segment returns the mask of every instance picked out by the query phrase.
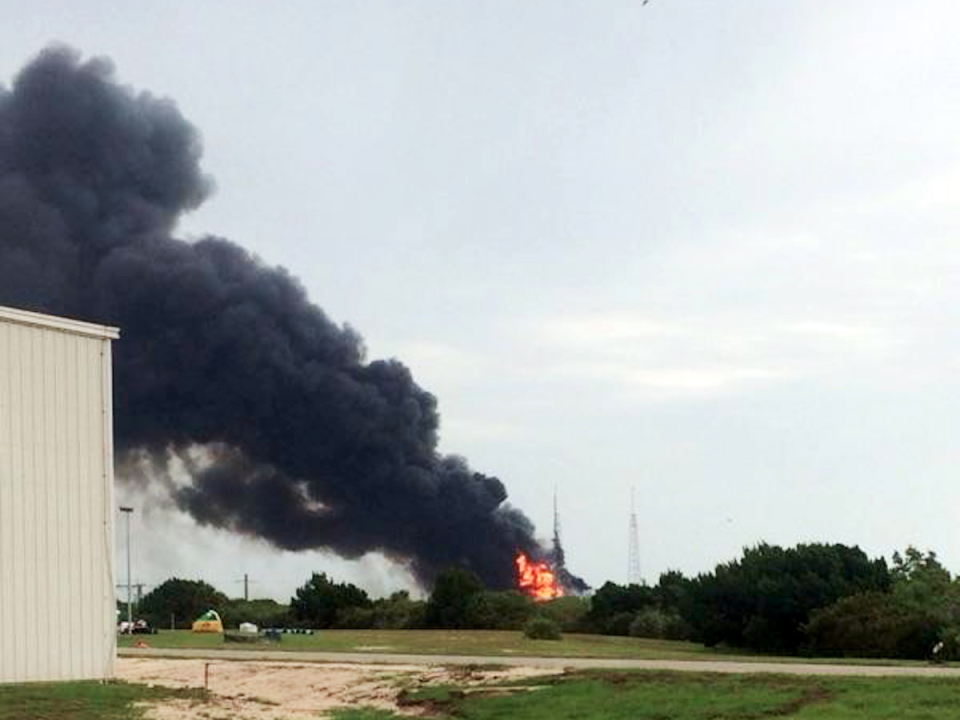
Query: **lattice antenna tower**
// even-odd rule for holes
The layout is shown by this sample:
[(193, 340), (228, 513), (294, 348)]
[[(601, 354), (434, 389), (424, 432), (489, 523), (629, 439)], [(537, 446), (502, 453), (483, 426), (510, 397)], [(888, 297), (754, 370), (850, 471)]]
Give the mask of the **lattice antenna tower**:
[(554, 491), (553, 502), (553, 561), (558, 568), (562, 568), (565, 564), (565, 554), (562, 545), (560, 520), (558, 508), (557, 491), (555, 487)]
[(640, 564), (639, 535), (637, 518), (635, 508), (635, 491), (631, 487), (631, 494), (630, 513), (628, 537), (628, 569), (627, 578), (628, 584), (642, 584)]

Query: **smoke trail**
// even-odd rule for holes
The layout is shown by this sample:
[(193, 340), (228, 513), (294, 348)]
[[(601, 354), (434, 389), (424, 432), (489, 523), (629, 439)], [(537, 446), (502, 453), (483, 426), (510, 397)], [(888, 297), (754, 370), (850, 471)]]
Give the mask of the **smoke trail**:
[(455, 564), (471, 567), (493, 587), (511, 586), (514, 550), (540, 553), (529, 519), (506, 503), (506, 492), (500, 480), (472, 471), (462, 459), (438, 455), (436, 399), (415, 384), (408, 369), (396, 360), (367, 361), (358, 333), (330, 321), (286, 270), (269, 267), (230, 241), (212, 236), (191, 244), (171, 237), (179, 216), (203, 203), (212, 185), (200, 169), (201, 144), (197, 133), (171, 102), (117, 84), (109, 60), (82, 60), (74, 50), (51, 47), (23, 69), (9, 89), (0, 89), (0, 303), (120, 325), (125, 337), (116, 347), (116, 426), (119, 453), (160, 465), (198, 445), (207, 446), (210, 463), (194, 469), (190, 486), (171, 490), (178, 506), (203, 523), (259, 537), (285, 549), (327, 548), (350, 558), (377, 550), (408, 564), (420, 581), (428, 583), (439, 569)]

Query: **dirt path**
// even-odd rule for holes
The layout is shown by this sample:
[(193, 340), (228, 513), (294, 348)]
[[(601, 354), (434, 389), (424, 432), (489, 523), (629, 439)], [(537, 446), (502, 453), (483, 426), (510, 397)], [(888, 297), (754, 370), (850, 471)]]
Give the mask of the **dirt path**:
[(771, 673), (793, 675), (954, 677), (960, 680), (960, 669), (934, 666), (894, 666), (803, 663), (654, 660), (611, 658), (556, 658), (503, 656), (421, 655), (408, 654), (335, 652), (178, 649), (142, 649), (124, 648), (117, 651), (121, 658), (165, 658), (231, 660), (306, 663), (332, 663), (373, 666), (408, 666), (420, 668), (427, 666), (478, 666), (489, 665), (559, 671), (567, 668), (582, 669), (634, 669), (729, 673)]

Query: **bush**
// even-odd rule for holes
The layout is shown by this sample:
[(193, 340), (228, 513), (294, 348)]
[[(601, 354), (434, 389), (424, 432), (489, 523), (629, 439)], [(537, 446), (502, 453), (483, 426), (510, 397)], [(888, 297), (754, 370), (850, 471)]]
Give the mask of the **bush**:
[(355, 606), (342, 609), (338, 612), (334, 627), (341, 629), (371, 629), (375, 627), (376, 612), (374, 608), (368, 607), (359, 607)]
[(638, 612), (657, 605), (657, 596), (653, 588), (635, 584), (623, 586), (608, 581), (596, 591), (591, 599), (588, 619), (592, 629), (606, 634), (627, 635), (634, 615)]
[(580, 632), (587, 631), (587, 616), (590, 609), (590, 601), (586, 598), (566, 596), (538, 604), (538, 609), (541, 614), (559, 624), (563, 632)]
[(241, 622), (250, 622), (261, 628), (276, 627), (284, 627), (291, 623), (289, 607), (281, 604), (271, 599), (260, 599), (247, 601), (240, 599), (232, 599), (219, 611), (225, 628), (237, 628)]
[(426, 602), (422, 601), (414, 601), (411, 605), (403, 620), (403, 624), (398, 626), (386, 626), (392, 629), (425, 629), (428, 627), (426, 617)]
[(942, 644), (940, 652), (936, 654), (938, 660), (947, 661), (955, 661), (960, 660), (960, 625), (954, 625), (945, 628), (940, 632), (939, 639)]
[(472, 596), (467, 603), (465, 622), (466, 627), (474, 629), (509, 630), (520, 630), (533, 615), (535, 611), (533, 599), (514, 591), (497, 592), (491, 591), (483, 591)]
[(688, 640), (691, 633), (690, 627), (676, 611), (667, 611), (650, 608), (641, 611), (635, 616), (629, 627), (629, 635), (633, 637), (657, 639), (680, 640)]
[(379, 629), (417, 629), (425, 627), (425, 602), (411, 599), (407, 591), (398, 591), (388, 597), (375, 601), (373, 605), (374, 614), (372, 627)]
[(659, 639), (663, 639), (667, 621), (667, 615), (658, 609), (649, 608), (641, 611), (635, 616), (629, 627), (629, 635), (633, 637)]
[(536, 616), (527, 622), (524, 628), (524, 634), (528, 639), (541, 640), (560, 640), (562, 637), (560, 626), (552, 620), (546, 617), (540, 616)]
[(928, 658), (941, 633), (937, 620), (926, 612), (910, 607), (891, 594), (872, 592), (846, 597), (825, 608), (812, 613), (810, 621), (803, 627), (808, 639), (805, 650), (811, 654), (850, 657), (923, 659)]
[(690, 624), (680, 615), (676, 613), (667, 613), (667, 623), (664, 629), (664, 635), (662, 639), (678, 641), (688, 641), (692, 639), (693, 635), (693, 630)]
[(629, 635), (630, 627), (635, 617), (634, 613), (624, 611), (617, 613), (608, 619), (600, 628), (603, 634), (621, 636), (625, 636)]

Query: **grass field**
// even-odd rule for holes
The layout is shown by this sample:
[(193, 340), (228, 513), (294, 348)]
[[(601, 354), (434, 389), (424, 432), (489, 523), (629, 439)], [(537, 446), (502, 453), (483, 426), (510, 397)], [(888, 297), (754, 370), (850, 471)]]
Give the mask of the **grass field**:
[(788, 662), (827, 662), (912, 665), (921, 663), (905, 661), (812, 660), (808, 658), (781, 658), (712, 649), (696, 643), (594, 635), (565, 634), (561, 641), (539, 641), (526, 639), (521, 632), (494, 631), (391, 630), (322, 630), (313, 635), (285, 635), (279, 644), (243, 644), (225, 643), (222, 636), (215, 634), (195, 634), (188, 631), (164, 631), (152, 636), (121, 636), (118, 641), (121, 647), (128, 647), (141, 640), (155, 648), (270, 649), (340, 652), (401, 653), (494, 656), (517, 656), (694, 660), (779, 661)]
[(135, 720), (144, 716), (142, 710), (137, 703), (173, 698), (202, 700), (202, 690), (175, 690), (122, 683), (75, 682), (70, 683), (48, 683), (24, 685), (0, 685), (0, 720)]
[[(406, 693), (401, 704), (438, 720), (570, 720), (577, 718), (592, 720), (756, 720), (785, 717), (801, 720), (960, 720), (960, 681), (949, 679), (892, 678), (814, 678), (767, 675), (732, 675), (650, 672), (583, 672), (548, 678), (537, 678), (480, 688), (431, 687)], [(137, 720), (144, 715), (138, 703), (180, 698), (196, 701), (196, 719), (207, 717), (201, 691), (170, 690), (123, 683), (89, 683), (76, 683), (0, 686), (0, 720)], [(402, 716), (381, 710), (355, 709), (335, 710), (334, 720), (399, 720)]]
[[(586, 673), (560, 678), (542, 689), (492, 697), (483, 693), (463, 695), (454, 688), (427, 691), (411, 699), (422, 704), (432, 717), (465, 720), (551, 720), (581, 718), (593, 720), (752, 720), (785, 717), (800, 720), (950, 720), (960, 718), (960, 682), (954, 680), (833, 678), (819, 679), (775, 676), (656, 673)], [(377, 710), (351, 709), (336, 712), (335, 720), (385, 720), (401, 716)]]
[(215, 634), (195, 634), (188, 631), (163, 631), (151, 636), (119, 636), (120, 647), (129, 647), (139, 640), (157, 648), (205, 648), (306, 650), (340, 652), (365, 652), (499, 656), (504, 655), (557, 657), (646, 658), (680, 659), (715, 658), (719, 653), (694, 643), (652, 640), (606, 636), (567, 634), (562, 641), (536, 641), (525, 638), (521, 632), (490, 631), (392, 630), (321, 630), (312, 635), (284, 635), (280, 644), (244, 644), (225, 643), (222, 636)]

